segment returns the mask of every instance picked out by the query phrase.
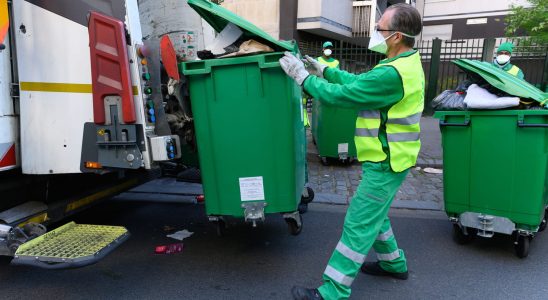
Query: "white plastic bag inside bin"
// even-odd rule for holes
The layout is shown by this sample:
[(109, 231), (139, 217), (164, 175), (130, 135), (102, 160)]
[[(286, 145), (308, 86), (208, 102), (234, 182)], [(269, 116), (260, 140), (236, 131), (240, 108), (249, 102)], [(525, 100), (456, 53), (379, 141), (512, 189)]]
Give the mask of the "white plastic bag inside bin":
[(229, 22), (226, 27), (218, 34), (214, 40), (211, 45), (207, 46), (206, 49), (210, 51), (215, 55), (220, 55), (225, 53), (225, 48), (231, 45), (237, 41), (243, 34), (239, 27)]

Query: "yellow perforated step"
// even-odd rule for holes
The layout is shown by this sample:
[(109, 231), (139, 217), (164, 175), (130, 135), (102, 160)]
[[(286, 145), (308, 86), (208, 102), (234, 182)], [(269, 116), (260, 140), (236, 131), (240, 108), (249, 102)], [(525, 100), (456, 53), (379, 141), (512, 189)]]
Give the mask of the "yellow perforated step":
[(36, 238), (20, 246), (17, 250), (12, 263), (38, 266), (48, 268), (57, 268), (76, 267), (90, 264), (99, 260), (115, 248), (129, 236), (129, 232), (124, 227), (96, 225), (78, 224), (71, 222), (43, 235)]

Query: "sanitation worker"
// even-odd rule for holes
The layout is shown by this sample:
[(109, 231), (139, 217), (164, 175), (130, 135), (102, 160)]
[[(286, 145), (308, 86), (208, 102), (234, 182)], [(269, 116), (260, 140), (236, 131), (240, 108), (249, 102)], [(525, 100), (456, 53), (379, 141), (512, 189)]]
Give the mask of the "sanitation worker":
[(323, 50), (322, 52), (322, 56), (318, 57), (317, 60), (319, 63), (327, 66), (331, 68), (338, 68), (340, 63), (339, 61), (332, 56), (333, 54), (333, 45), (331, 41), (325, 41), (322, 46)]
[[(420, 120), (424, 105), (424, 74), (418, 51), (413, 49), (414, 39), (422, 30), (421, 16), (415, 8), (406, 4), (396, 4), (389, 7), (379, 21), (369, 43), (370, 50), (386, 54), (387, 58), (381, 61), (371, 71), (357, 75), (322, 65), (310, 57), (306, 57), (307, 69), (301, 60), (288, 52), (280, 61), (282, 69), (300, 85), (306, 93), (326, 104), (360, 110), (356, 123), (355, 140), (359, 161), (363, 163), (363, 176), (346, 213), (342, 236), (333, 253), (323, 274), (323, 284), (317, 288), (292, 287), (293, 298), (298, 300), (321, 299), (347, 299), (351, 293), (351, 286), (359, 271), (373, 276), (385, 276), (405, 280), (409, 274), (404, 253), (398, 246), (387, 215), (392, 201), (410, 169), (415, 165), (420, 147)], [(377, 262), (365, 262), (365, 258), (372, 246), (377, 254)]]
[(493, 61), (493, 65), (500, 68), (505, 71), (521, 79), (524, 79), (524, 74), (520, 68), (510, 63), (511, 58), (514, 46), (511, 42), (505, 42), (500, 45), (497, 50), (497, 54)]
[[(339, 68), (339, 66), (340, 62), (332, 56), (333, 52), (333, 45), (331, 41), (327, 41), (323, 43), (322, 48), (322, 56), (318, 57), (317, 60), (320, 64), (324, 65), (331, 68)], [(303, 97), (303, 102), (304, 108), (303, 113), (304, 113), (303, 117), (305, 127), (310, 127), (310, 123), (306, 109), (306, 105), (307, 99)]]

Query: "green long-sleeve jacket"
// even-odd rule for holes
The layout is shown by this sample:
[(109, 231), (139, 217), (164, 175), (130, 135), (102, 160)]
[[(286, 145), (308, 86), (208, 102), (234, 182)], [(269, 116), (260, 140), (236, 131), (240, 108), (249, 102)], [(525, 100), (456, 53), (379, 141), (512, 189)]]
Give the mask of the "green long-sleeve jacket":
[[(509, 63), (500, 69), (508, 72), (514, 65), (513, 65)], [(524, 74), (522, 70), (518, 68), (518, 72), (516, 76), (521, 79), (524, 79)], [(497, 67), (499, 67), (499, 65), (493, 62), (493, 65)]]
[[(314, 98), (322, 102), (323, 104), (346, 108), (353, 108), (359, 110), (380, 110), (381, 114), (381, 124), (385, 124), (387, 119), (388, 111), (391, 107), (402, 99), (404, 94), (402, 80), (399, 74), (395, 68), (389, 65), (385, 66), (381, 65), (368, 72), (357, 75), (333, 68), (326, 68), (324, 72), (324, 79), (314, 76), (309, 76), (303, 83), (304, 90)], [(380, 127), (379, 136), (384, 152), (390, 157), (385, 127)], [(382, 60), (380, 64), (393, 61), (401, 57), (405, 57), (414, 54), (417, 50), (413, 50), (401, 54), (393, 58)]]

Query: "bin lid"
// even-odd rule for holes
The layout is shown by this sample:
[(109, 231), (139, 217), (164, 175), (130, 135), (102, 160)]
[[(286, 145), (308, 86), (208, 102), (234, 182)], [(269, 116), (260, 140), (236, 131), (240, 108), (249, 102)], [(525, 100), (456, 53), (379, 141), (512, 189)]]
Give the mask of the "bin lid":
[(548, 93), (545, 93), (528, 82), (494, 66), (490, 63), (476, 60), (462, 59), (458, 59), (453, 61), (459, 68), (468, 73), (478, 75), (484, 79), (490, 84), (496, 88), (509, 94), (523, 98), (529, 98), (537, 101), (545, 105), (548, 98)]
[(265, 41), (278, 51), (283, 51), (285, 50), (294, 52), (296, 49), (294, 43), (287, 41), (281, 41), (277, 40), (264, 31), (259, 28), (248, 21), (240, 17), (232, 12), (221, 6), (206, 0), (187, 0), (188, 4), (207, 22), (218, 32), (221, 32), (229, 22), (239, 27), (244, 33), (245, 37), (257, 39), (257, 37)]

